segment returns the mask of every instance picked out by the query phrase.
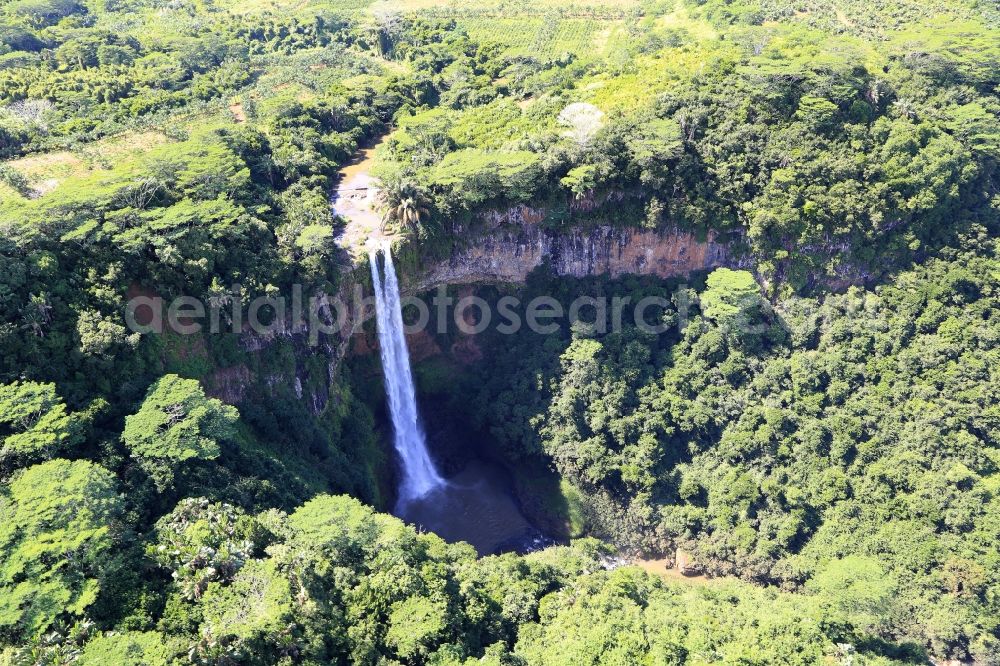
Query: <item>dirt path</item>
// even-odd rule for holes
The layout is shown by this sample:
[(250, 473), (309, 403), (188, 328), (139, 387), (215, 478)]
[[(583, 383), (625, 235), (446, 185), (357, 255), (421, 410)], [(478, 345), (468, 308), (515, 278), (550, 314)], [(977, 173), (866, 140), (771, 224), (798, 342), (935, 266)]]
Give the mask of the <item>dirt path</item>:
[(854, 29), (854, 24), (849, 18), (839, 5), (833, 3), (833, 8), (836, 16), (839, 22), (844, 26), (849, 29)]
[(243, 105), (241, 102), (234, 102), (228, 107), (236, 123), (245, 123), (247, 119)]
[(710, 585), (713, 580), (724, 580), (724, 578), (717, 579), (713, 579), (703, 575), (684, 575), (676, 568), (672, 566), (673, 560), (665, 558), (661, 559), (641, 559), (633, 561), (631, 564), (639, 567), (649, 573), (660, 577), (668, 581), (682, 582), (687, 584), (696, 585)]
[(371, 145), (359, 151), (355, 158), (339, 172), (337, 185), (331, 199), (331, 205), (334, 213), (345, 219), (346, 223), (336, 238), (337, 245), (348, 253), (353, 261), (366, 257), (368, 243), (372, 241), (391, 238), (391, 234), (384, 234), (381, 229), (382, 218), (375, 210), (375, 197), (377, 190), (377, 182), (369, 173), (374, 160), (376, 150), (385, 140), (384, 135)]

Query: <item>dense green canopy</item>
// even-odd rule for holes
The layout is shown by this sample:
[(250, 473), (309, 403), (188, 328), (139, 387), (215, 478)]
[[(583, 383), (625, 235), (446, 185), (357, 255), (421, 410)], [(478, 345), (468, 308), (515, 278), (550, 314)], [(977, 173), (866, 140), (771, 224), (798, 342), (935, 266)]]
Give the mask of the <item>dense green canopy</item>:
[[(366, 0), (11, 0), (0, 12), (0, 664), (428, 664), (869, 664), (1000, 661), (1000, 182), (1000, 10), (987, 1), (582, 0), (371, 3)], [(463, 295), (574, 298), (580, 295), (663, 297), (664, 334), (563, 322), (553, 334), (487, 332), (473, 340), (454, 331), (412, 337), (422, 407), (446, 442), (435, 452), (450, 472), (478, 453), (507, 467), (523, 512), (566, 544), (523, 555), (477, 556), (471, 547), (417, 531), (390, 516), (396, 475), (370, 323), (308, 336), (291, 317), (264, 307), (269, 332), (253, 331), (238, 314), (255, 299), (296, 294), (322, 302), (368, 284), (367, 269), (349, 263), (351, 235), (329, 204), (337, 173), (365, 171), (353, 155), (376, 142), (371, 173), (404, 282), (457, 250), (487, 251), (494, 233), (517, 238), (517, 224), (538, 225), (540, 237), (617, 238), (625, 227), (668, 237), (676, 231), (725, 247), (726, 267), (669, 281), (648, 277), (561, 279), (543, 265), (523, 285), (455, 286)], [(199, 299), (215, 319), (198, 332), (130, 329), (125, 304), (169, 302), (178, 295)], [(661, 565), (676, 555), (712, 577), (675, 578)], [(652, 574), (622, 563), (637, 556), (659, 561)]]
[(232, 427), (239, 415), (236, 409), (212, 398), (207, 398), (197, 380), (183, 379), (175, 375), (166, 375), (151, 386), (137, 414), (126, 418), (122, 439), (133, 455), (152, 477), (159, 488), (170, 484), (177, 467), (190, 459), (212, 460), (220, 455), (218, 440), (232, 437)]
[(114, 477), (110, 472), (90, 462), (56, 459), (27, 469), (14, 477), (4, 488), (0, 500), (0, 624), (0, 635), (6, 643), (16, 643), (36, 636), (62, 617), (81, 617), (99, 594), (102, 567), (114, 546), (123, 506)]

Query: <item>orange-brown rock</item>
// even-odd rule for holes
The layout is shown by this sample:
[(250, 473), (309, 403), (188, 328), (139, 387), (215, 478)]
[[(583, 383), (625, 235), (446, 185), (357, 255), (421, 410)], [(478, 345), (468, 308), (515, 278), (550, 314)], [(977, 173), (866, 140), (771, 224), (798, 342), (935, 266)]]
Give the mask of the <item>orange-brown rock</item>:
[(617, 277), (628, 274), (651, 275), (667, 278), (724, 265), (728, 258), (726, 247), (715, 242), (712, 236), (700, 241), (693, 233), (676, 229), (651, 230), (623, 227), (602, 226), (590, 229), (556, 232), (543, 228), (534, 222), (533, 208), (519, 211), (513, 224), (500, 224), (468, 244), (453, 251), (450, 257), (409, 278), (405, 283), (410, 294), (425, 291), (442, 284), (503, 283), (523, 282), (529, 273), (547, 260), (556, 274), (577, 277), (601, 274)]

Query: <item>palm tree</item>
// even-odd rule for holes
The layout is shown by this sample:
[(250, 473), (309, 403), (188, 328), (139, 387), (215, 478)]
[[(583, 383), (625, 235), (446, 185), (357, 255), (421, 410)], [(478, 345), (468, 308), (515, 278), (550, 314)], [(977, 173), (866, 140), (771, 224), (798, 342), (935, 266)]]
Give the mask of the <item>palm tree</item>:
[(384, 184), (379, 190), (377, 196), (377, 206), (382, 212), (382, 232), (390, 222), (400, 223), (404, 228), (420, 233), (422, 222), (431, 214), (425, 203), (425, 196), (420, 188), (409, 180), (401, 180)]
[(407, 197), (400, 202), (396, 207), (394, 212), (396, 219), (408, 228), (416, 229), (424, 218), (429, 215), (429, 210), (425, 207), (420, 205), (414, 197)]

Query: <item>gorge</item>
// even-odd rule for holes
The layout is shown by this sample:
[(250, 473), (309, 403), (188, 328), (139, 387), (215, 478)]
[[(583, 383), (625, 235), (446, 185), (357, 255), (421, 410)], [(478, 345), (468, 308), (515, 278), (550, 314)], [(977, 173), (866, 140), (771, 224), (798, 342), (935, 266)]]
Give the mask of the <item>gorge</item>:
[[(400, 482), (394, 512), (400, 517), (417, 526), (434, 532), (448, 540), (470, 542), (482, 555), (507, 550), (524, 551), (550, 542), (525, 519), (510, 492), (510, 482), (504, 471), (494, 463), (476, 459), (468, 462), (460, 472), (447, 480), (443, 478), (431, 456), (417, 406), (416, 394), (404, 330), (399, 286), (389, 244), (372, 250), (369, 257), (376, 307), (377, 327), (386, 396), (393, 434), (393, 443), (399, 459)], [(381, 255), (383, 269), (379, 269)]]
[(96, 666), (617, 666), (623, 664), (786, 666), (1000, 666), (1000, 4), (971, 0), (822, 3), (798, 0), (470, 0), (145, 1), (11, 0), (0, 6), (0, 663)]
[[(537, 508), (524, 512), (525, 501), (535, 506), (540, 500), (526, 497), (513, 478), (524, 474), (489, 453), (496, 444), (483, 432), (459, 442), (454, 429), (469, 429), (460, 416), (444, 416), (455, 428), (438, 432), (430, 443), (421, 423), (408, 343), (413, 350), (413, 363), (423, 362), (427, 355), (443, 352), (427, 333), (404, 335), (401, 299), (448, 286), (464, 292), (482, 285), (510, 286), (526, 284), (531, 274), (543, 271), (569, 279), (643, 277), (658, 279), (680, 278), (735, 262), (731, 244), (711, 233), (701, 235), (667, 225), (657, 229), (606, 225), (551, 225), (545, 207), (522, 205), (483, 212), (475, 222), (476, 231), (443, 252), (421, 254), (414, 263), (412, 252), (398, 271), (392, 256), (393, 236), (387, 235), (378, 212), (377, 182), (369, 173), (376, 160), (376, 148), (384, 143), (383, 136), (356, 154), (352, 162), (341, 170), (332, 198), (332, 211), (345, 222), (336, 242), (355, 269), (367, 255), (376, 302), (377, 340), (370, 340), (364, 325), (372, 310), (355, 307), (340, 331), (340, 343), (330, 365), (342, 363), (344, 356), (372, 353), (377, 342), (399, 479), (393, 514), (451, 541), (467, 541), (481, 554), (508, 551), (526, 552), (554, 542), (550, 534), (564, 539), (569, 533)], [(461, 356), (465, 346), (472, 358), (478, 357), (475, 339), (462, 337), (453, 349), (444, 350), (443, 357)], [(445, 481), (429, 450), (441, 450), (453, 463)], [(352, 291), (365, 275), (356, 269), (342, 292)]]

